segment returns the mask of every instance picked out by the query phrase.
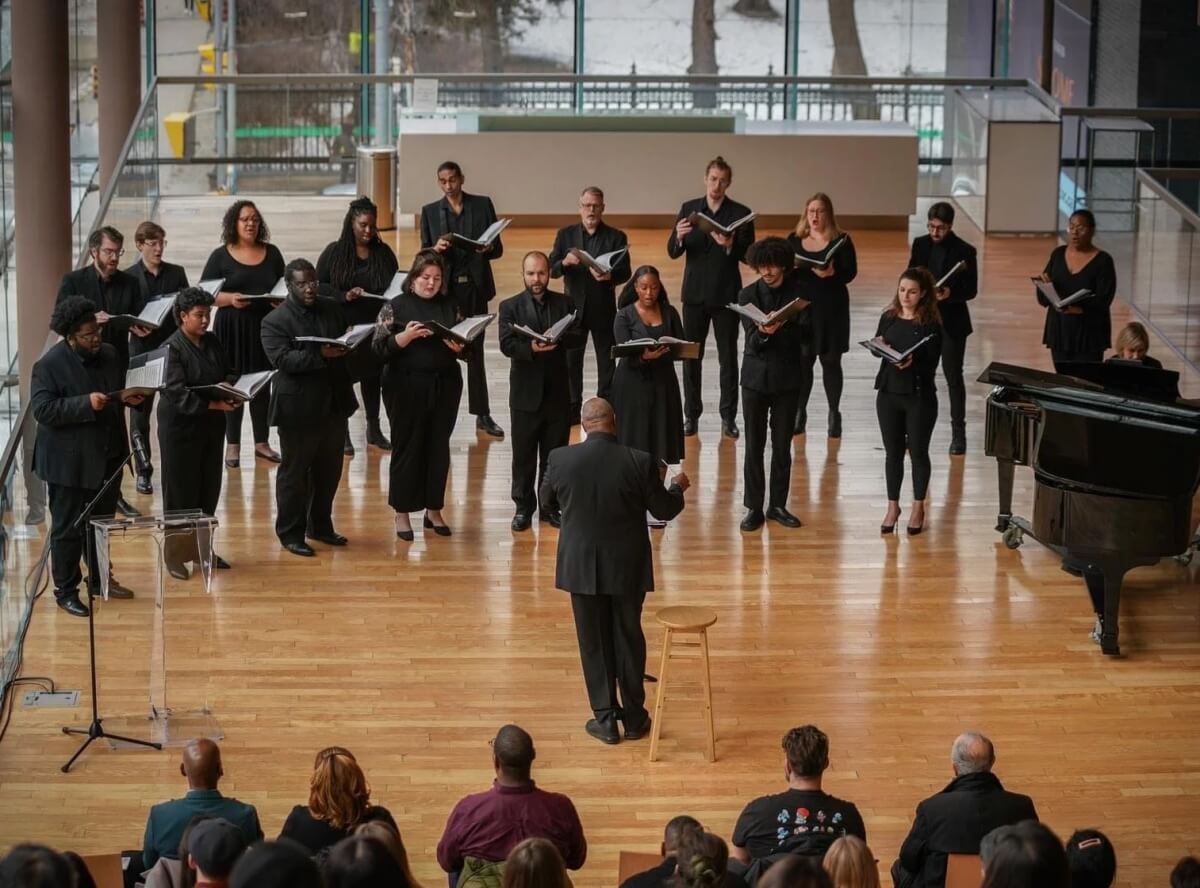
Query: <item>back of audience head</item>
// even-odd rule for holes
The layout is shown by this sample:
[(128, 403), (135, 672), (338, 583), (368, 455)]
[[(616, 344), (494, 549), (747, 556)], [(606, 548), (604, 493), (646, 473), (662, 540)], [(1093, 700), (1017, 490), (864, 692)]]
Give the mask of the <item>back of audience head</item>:
[(512, 849), (505, 863), (502, 888), (569, 888), (570, 884), (562, 857), (553, 843), (543, 838), (530, 838), (524, 840)]
[(757, 883), (758, 888), (834, 888), (830, 877), (817, 858), (793, 854), (789, 854), (771, 865)]
[(74, 885), (74, 876), (71, 865), (65, 857), (44, 845), (23, 842), (12, 848), (0, 863), (0, 886), (7, 888), (61, 888)]
[(370, 787), (361, 768), (352, 753), (344, 748), (335, 746), (324, 749), (317, 754), (310, 782), (309, 809), (315, 819), (327, 822), (336, 829), (349, 830), (361, 822), (370, 806)]
[(392, 852), (382, 841), (365, 835), (355, 834), (340, 841), (331, 848), (321, 868), (326, 888), (408, 888), (404, 870)]
[(207, 884), (226, 884), (237, 862), (246, 850), (246, 840), (241, 830), (229, 821), (222, 818), (207, 818), (198, 823), (194, 823), (188, 838), (186, 856), (181, 855), (185, 870), (194, 874), (196, 882), (202, 881)]
[(513, 781), (529, 782), (532, 764), (536, 757), (536, 752), (531, 736), (521, 728), (512, 724), (501, 727), (492, 742), (493, 762), (497, 774)]
[(72, 870), (74, 875), (74, 888), (97, 888), (96, 882), (82, 857), (74, 851), (66, 851), (61, 854)]
[[(190, 787), (196, 789), (215, 789), (223, 773), (220, 750), (215, 742), (207, 738), (197, 738), (188, 742), (183, 749), (181, 757), (180, 773), (187, 779)], [(208, 295), (204, 290), (199, 291)]]
[(676, 856), (684, 833), (691, 829), (702, 830), (700, 822), (689, 815), (678, 815), (668, 822), (664, 830), (664, 837), (661, 849), (663, 857)]
[(828, 766), (828, 753), (829, 747), (827, 735), (814, 725), (804, 725), (790, 730), (783, 738), (782, 744), (790, 772), (787, 776), (819, 781)]
[(229, 888), (324, 888), (324, 884), (317, 866), (304, 846), (287, 839), (280, 839), (275, 841), (261, 841), (254, 844), (241, 856), (230, 877)]
[(1093, 829), (1077, 830), (1066, 843), (1066, 851), (1072, 888), (1109, 888), (1114, 881), (1116, 869), (1115, 850), (1105, 834)]
[(1172, 870), (1170, 877), (1170, 888), (1200, 888), (1200, 859), (1189, 856), (1181, 859)]
[(1027, 820), (1014, 825), (999, 827), (986, 835), (981, 843), (980, 854), (984, 869), (983, 888), (1068, 888), (1070, 881), (1067, 859), (1063, 844), (1050, 829), (1037, 821)]
[(856, 836), (846, 835), (835, 840), (828, 849), (823, 859), (823, 867), (829, 875), (834, 888), (880, 888), (878, 869), (874, 856), (865, 842)]
[(725, 878), (728, 860), (728, 849), (724, 840), (710, 832), (706, 832), (698, 825), (688, 826), (681, 830), (676, 855), (676, 874), (675, 885), (679, 888), (713, 888), (722, 884)]
[(980, 733), (970, 731), (960, 734), (954, 741), (952, 747), (952, 765), (956, 776), (991, 771), (995, 761), (994, 747), (990, 739)]
[(416, 881), (412, 873), (405, 846), (397, 829), (389, 820), (372, 820), (361, 824), (355, 829), (354, 834), (375, 840), (384, 845), (399, 865), (404, 875), (404, 883), (412, 888), (421, 888), (420, 884)]
[(207, 814), (196, 814), (183, 829), (177, 851), (177, 860), (181, 862), (181, 883), (180, 888), (192, 888), (196, 885), (197, 877), (196, 871), (186, 865), (190, 849), (191, 837), (196, 828), (206, 821), (213, 819), (213, 815)]

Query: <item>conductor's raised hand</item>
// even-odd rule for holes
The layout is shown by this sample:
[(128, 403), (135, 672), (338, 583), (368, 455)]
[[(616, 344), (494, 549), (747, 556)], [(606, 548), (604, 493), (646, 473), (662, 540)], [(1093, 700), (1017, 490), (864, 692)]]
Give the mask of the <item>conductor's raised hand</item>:
[(543, 353), (552, 351), (556, 349), (559, 343), (544, 343), (537, 340), (532, 340), (531, 345), (532, 351), (536, 353)]
[(99, 392), (93, 392), (88, 395), (91, 408), (97, 412), (103, 410), (109, 402), (109, 398), (106, 394)]
[(690, 480), (685, 472), (681, 471), (672, 478), (672, 484), (678, 487), (682, 492), (686, 492), (690, 487)]

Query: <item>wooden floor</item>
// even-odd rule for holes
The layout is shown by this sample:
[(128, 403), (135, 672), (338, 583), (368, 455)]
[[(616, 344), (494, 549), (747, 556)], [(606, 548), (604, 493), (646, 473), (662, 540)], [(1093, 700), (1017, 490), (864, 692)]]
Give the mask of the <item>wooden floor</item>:
[[(510, 532), (509, 443), (477, 436), (464, 406), (454, 438), (447, 515), (455, 536), (398, 543), (385, 501), (387, 456), (365, 448), (362, 416), (351, 420), (359, 454), (347, 462), (335, 518), (351, 545), (305, 561), (281, 552), (272, 533), (274, 469), (243, 452), (242, 468), (228, 472), (220, 513), (220, 552), (234, 564), (206, 599), (194, 581), (172, 587), (169, 607), (175, 705), (207, 700), (224, 728), (225, 792), (256, 804), (267, 833), (276, 834), (289, 807), (305, 801), (311, 759), (318, 747), (350, 746), (367, 770), (375, 799), (396, 814), (418, 876), (428, 887), (442, 884), (433, 851), (454, 801), (491, 783), (488, 741), (500, 724), (516, 721), (536, 738), (538, 783), (574, 798), (591, 847), (577, 886), (613, 885), (618, 849), (654, 850), (666, 819), (686, 811), (726, 838), (747, 800), (782, 788), (780, 737), (792, 725), (815, 722), (832, 738), (827, 790), (858, 803), (885, 877), (919, 800), (948, 782), (951, 738), (966, 727), (986, 731), (998, 746), (997, 772), (1007, 787), (1033, 795), (1041, 816), (1063, 837), (1078, 827), (1101, 827), (1118, 847), (1120, 885), (1162, 885), (1177, 858), (1200, 849), (1200, 604), (1195, 571), (1170, 561), (1129, 574), (1122, 623), (1123, 659), (1105, 659), (1087, 637), (1092, 621), (1083, 586), (1034, 543), (1009, 552), (991, 529), (996, 509), (994, 462), (981, 454), (985, 387), (969, 384), (967, 457), (948, 459), (948, 405), (934, 434), (934, 472), (925, 534), (881, 538), (883, 459), (873, 408), (874, 361), (857, 349), (845, 357), (844, 438), (826, 440), (823, 392), (814, 391), (807, 439), (796, 438), (791, 505), (806, 527), (740, 535), (741, 445), (718, 437), (715, 361), (705, 368), (706, 411), (684, 466), (694, 482), (682, 517), (654, 537), (658, 587), (645, 616), (652, 663), (662, 641), (652, 611), (666, 604), (705, 604), (720, 613), (712, 634), (718, 762), (706, 763), (699, 706), (668, 703), (660, 762), (648, 764), (646, 741), (605, 748), (583, 733), (588, 714), (567, 596), (552, 584), (556, 532), (544, 524), (518, 536)], [(89, 853), (138, 847), (149, 805), (182, 792), (177, 752), (112, 751), (98, 743), (69, 776), (58, 769), (77, 745), (58, 726), (87, 724), (84, 705), (74, 710), (18, 710), (0, 753), (0, 846), (32, 838)], [(968, 379), (994, 358), (1049, 368), (1027, 275), (1039, 271), (1053, 243), (1044, 239), (993, 239), (982, 245), (982, 288), (967, 356)], [(142, 592), (136, 601), (105, 604), (98, 613), (104, 714), (142, 713), (153, 604)], [(56, 611), (46, 596), (35, 612), (25, 651), (25, 675), (49, 675), (68, 689), (87, 687), (86, 623)], [(861, 274), (852, 287), (853, 333), (868, 337), (908, 254), (903, 232), (856, 233)], [(285, 256), (314, 255), (340, 226), (340, 201), (263, 199), (260, 205)], [(196, 200), (165, 205), (169, 260), (185, 262), (193, 281), (216, 238), (223, 201)], [(495, 265), (502, 294), (518, 291), (520, 255), (551, 243), (552, 231), (507, 231), (505, 257)], [(675, 297), (683, 265), (665, 258), (665, 231), (631, 231), (634, 259), (659, 265)], [(488, 357), (494, 415), (507, 428), (507, 367), (491, 335)], [(114, 554), (125, 582), (149, 589), (145, 550), (130, 545)], [(1029, 514), (1033, 482), (1018, 472), (1017, 510)], [(397, 237), (403, 265), (416, 241), (409, 229)], [(1180, 363), (1161, 345), (1151, 350), (1174, 368)], [(1185, 393), (1200, 396), (1200, 379), (1188, 376)], [(1113, 328), (1129, 316), (1119, 304)]]

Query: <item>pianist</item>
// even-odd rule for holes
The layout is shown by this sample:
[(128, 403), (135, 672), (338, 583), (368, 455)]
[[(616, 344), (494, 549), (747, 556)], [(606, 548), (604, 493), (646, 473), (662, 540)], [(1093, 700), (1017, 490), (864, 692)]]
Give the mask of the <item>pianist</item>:
[(1149, 341), (1148, 333), (1143, 325), (1138, 322), (1130, 322), (1119, 332), (1114, 345), (1114, 355), (1109, 360), (1120, 360), (1134, 362), (1153, 369), (1162, 369), (1162, 364), (1156, 359), (1148, 355)]

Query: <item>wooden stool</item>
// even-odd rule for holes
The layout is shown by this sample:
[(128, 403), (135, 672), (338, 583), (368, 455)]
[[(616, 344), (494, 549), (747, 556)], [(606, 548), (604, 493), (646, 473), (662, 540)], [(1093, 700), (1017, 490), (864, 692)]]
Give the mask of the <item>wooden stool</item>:
[[(713, 720), (711, 682), (707, 629), (717, 621), (717, 614), (709, 608), (690, 606), (674, 606), (661, 609), (656, 613), (656, 620), (666, 628), (658, 679), (658, 689), (654, 712), (649, 755), (649, 761), (657, 761), (657, 750), (662, 724), (662, 716), (667, 690), (668, 663), (671, 657), (701, 659), (705, 720), (707, 735), (706, 755), (709, 762), (715, 761), (715, 734)], [(695, 640), (677, 638), (677, 636), (696, 636)]]

